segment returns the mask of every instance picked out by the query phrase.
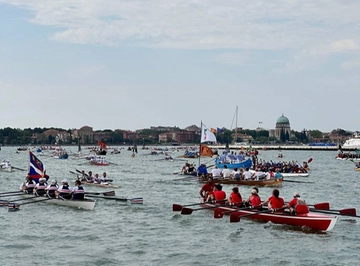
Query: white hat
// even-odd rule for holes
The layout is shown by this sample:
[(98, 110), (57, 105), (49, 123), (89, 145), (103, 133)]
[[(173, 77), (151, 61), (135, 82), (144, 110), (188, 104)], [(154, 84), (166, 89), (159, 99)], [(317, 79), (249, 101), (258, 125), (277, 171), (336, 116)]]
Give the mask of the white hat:
[(251, 194), (257, 194), (257, 191), (254, 189), (252, 189), (251, 192)]
[(67, 179), (64, 179), (60, 182), (64, 183), (68, 183)]
[(51, 183), (52, 184), (56, 184), (58, 182), (56, 180), (52, 180)]
[(294, 192), (294, 197), (300, 197), (300, 196), (298, 192)]
[(45, 182), (46, 180), (46, 178), (40, 178), (39, 181), (41, 182)]

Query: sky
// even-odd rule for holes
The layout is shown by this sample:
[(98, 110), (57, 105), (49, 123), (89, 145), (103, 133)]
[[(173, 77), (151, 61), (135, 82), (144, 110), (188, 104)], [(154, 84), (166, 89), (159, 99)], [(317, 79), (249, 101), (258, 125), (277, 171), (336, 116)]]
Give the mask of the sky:
[(276, 121), (282, 114), (288, 118), (292, 129), (299, 131), (306, 129), (327, 132), (339, 128), (352, 131), (359, 130), (360, 78), (360, 1), (344, 0), (294, 0), (288, 1), (224, 0), (171, 0), (0, 0), (0, 128), (10, 127), (15, 128), (54, 127), (67, 129), (91, 126), (94, 130), (113, 129), (135, 130), (155, 126), (176, 126), (182, 128), (193, 125), (233, 129), (237, 126), (250, 129), (260, 128), (275, 129)]

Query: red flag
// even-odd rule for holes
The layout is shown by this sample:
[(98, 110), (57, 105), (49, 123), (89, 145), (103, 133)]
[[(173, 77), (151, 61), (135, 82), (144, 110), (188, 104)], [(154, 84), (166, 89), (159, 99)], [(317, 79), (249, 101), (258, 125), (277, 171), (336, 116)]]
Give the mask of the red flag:
[(107, 145), (106, 147), (105, 143), (103, 143), (103, 142), (99, 140), (98, 142), (98, 146), (99, 146), (103, 149), (107, 149)]
[(200, 156), (212, 157), (214, 153), (213, 152), (211, 148), (205, 145), (200, 145)]

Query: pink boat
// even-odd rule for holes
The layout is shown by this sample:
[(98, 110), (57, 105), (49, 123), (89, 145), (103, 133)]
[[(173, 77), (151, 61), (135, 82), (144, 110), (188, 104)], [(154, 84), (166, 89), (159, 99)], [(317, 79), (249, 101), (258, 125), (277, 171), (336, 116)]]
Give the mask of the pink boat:
[(332, 230), (338, 220), (338, 216), (334, 215), (316, 213), (310, 211), (309, 213), (297, 215), (291, 215), (288, 213), (272, 213), (267, 210), (261, 210), (263, 211), (256, 210), (242, 209), (236, 210), (229, 206), (220, 206), (215, 208), (214, 204), (205, 203), (200, 206), (205, 208), (214, 209), (214, 218), (221, 218), (225, 214), (230, 214), (230, 222), (239, 222), (241, 217), (245, 217), (266, 222), (271, 222), (277, 224), (284, 224), (292, 226), (308, 228), (313, 230), (325, 232)]

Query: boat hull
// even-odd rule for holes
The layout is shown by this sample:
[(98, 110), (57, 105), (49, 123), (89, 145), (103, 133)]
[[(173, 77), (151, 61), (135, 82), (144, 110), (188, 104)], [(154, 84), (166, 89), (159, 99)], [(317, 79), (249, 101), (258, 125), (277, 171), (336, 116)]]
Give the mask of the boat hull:
[[(318, 231), (325, 232), (332, 230), (338, 220), (338, 216), (332, 215), (328, 215), (310, 212), (306, 214), (296, 215), (285, 214), (279, 213), (258, 213), (254, 210), (240, 210), (234, 213), (239, 216), (251, 214), (252, 215), (245, 217), (265, 222), (271, 222), (277, 224), (284, 224), (297, 227), (308, 228), (312, 230)], [(216, 208), (224, 212), (235, 210), (229, 207), (220, 207)], [(214, 207), (214, 204), (202, 204), (203, 207)]]
[[(93, 199), (86, 198), (83, 200), (72, 200), (58, 199), (54, 198), (47, 200), (43, 200), (47, 198), (45, 197), (35, 197), (37, 198), (32, 198), (32, 201), (41, 201), (52, 204), (57, 205), (64, 206), (81, 209), (88, 210), (93, 210), (95, 206), (95, 202), (97, 202)], [(25, 198), (32, 197), (34, 196), (31, 194), (23, 194), (22, 196)]]
[(308, 177), (309, 175), (309, 173), (282, 173), (280, 174), (284, 177)]
[(215, 165), (219, 166), (217, 167), (223, 169), (225, 164), (226, 165), (228, 169), (232, 169), (237, 168), (237, 169), (244, 168), (251, 168), (252, 164), (252, 162), (250, 158), (249, 158), (238, 163), (234, 163), (230, 164), (229, 163), (223, 164), (225, 163), (220, 163), (219, 159), (217, 158), (215, 161)]
[(118, 185), (108, 184), (110, 183), (106, 184), (102, 184), (92, 183), (81, 181), (81, 184), (84, 185), (89, 186), (93, 186), (105, 188), (114, 188), (116, 189), (120, 187)]
[[(282, 185), (283, 178), (278, 178), (278, 179), (260, 180), (243, 180), (223, 179), (214, 179), (215, 184), (216, 183), (234, 185), (255, 186), (261, 186), (278, 187)], [(207, 183), (207, 179), (201, 178), (199, 178), (199, 182)]]

